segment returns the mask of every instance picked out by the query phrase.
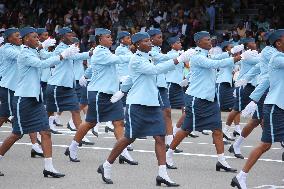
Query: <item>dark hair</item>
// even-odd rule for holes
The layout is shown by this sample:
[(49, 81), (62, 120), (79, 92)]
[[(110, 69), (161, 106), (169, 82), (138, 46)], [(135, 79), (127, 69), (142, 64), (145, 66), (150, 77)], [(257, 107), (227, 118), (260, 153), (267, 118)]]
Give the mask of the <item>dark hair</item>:
[(100, 38), (101, 36), (100, 35), (96, 35), (95, 38), (95, 42), (98, 46), (100, 43)]

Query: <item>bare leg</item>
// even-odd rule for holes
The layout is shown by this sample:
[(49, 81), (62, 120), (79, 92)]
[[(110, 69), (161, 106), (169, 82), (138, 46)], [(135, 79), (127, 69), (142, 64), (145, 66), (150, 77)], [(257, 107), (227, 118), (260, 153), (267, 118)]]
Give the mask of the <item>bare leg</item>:
[(170, 145), (170, 149), (175, 150), (177, 146), (181, 143), (184, 138), (187, 137), (190, 132), (188, 131), (181, 130), (177, 132), (171, 144)]
[(37, 142), (37, 133), (36, 132), (34, 133), (29, 133), (29, 136), (32, 144), (36, 144)]
[(51, 133), (48, 131), (41, 131), (40, 133), (42, 141), (42, 145), (43, 153), (45, 158), (51, 158), (52, 156), (52, 148)]
[(240, 123), (240, 114), (238, 114), (234, 119), (234, 123), (235, 125), (239, 125)]
[(236, 117), (237, 116), (241, 113), (240, 112), (233, 110), (229, 113), (226, 123), (226, 125), (231, 126), (232, 123)]
[(107, 160), (110, 164), (113, 164), (116, 159), (129, 144), (133, 143), (135, 139), (129, 139), (125, 137), (123, 137), (117, 141), (109, 156)]
[(123, 138), (124, 134), (124, 122), (123, 120), (119, 120), (117, 121), (113, 121), (112, 123), (114, 126), (114, 134), (117, 140), (121, 140), (119, 139)]
[(152, 137), (155, 139), (155, 149), (156, 157), (158, 161), (158, 165), (166, 165), (166, 154), (165, 137), (163, 136), (156, 136)]
[(173, 135), (173, 129), (171, 115), (171, 109), (169, 108), (165, 109), (163, 111), (163, 116), (165, 121), (166, 127), (166, 135)]
[(260, 123), (260, 121), (256, 119), (250, 119), (246, 125), (242, 130), (241, 136), (245, 138), (252, 132), (254, 128), (258, 126)]
[(246, 162), (242, 170), (244, 171), (242, 172), (248, 173), (253, 166), (256, 162), (261, 156), (264, 153), (270, 149), (272, 144), (270, 143), (265, 143), (261, 142), (250, 154), (247, 161)]
[(223, 134), (221, 130), (219, 129), (217, 129), (213, 131), (212, 135), (213, 139), (213, 143), (215, 144), (215, 146), (217, 154), (223, 154), (224, 152)]
[(75, 136), (74, 135), (74, 140), (78, 143), (82, 142), (81, 141), (90, 129), (91, 129), (98, 123), (94, 122), (92, 123), (88, 122), (85, 122), (81, 123), (81, 124), (77, 130)]
[(7, 123), (8, 119), (7, 117), (0, 117), (0, 128), (6, 121)]
[(21, 138), (21, 135), (18, 135), (11, 133), (3, 142), (1, 146), (0, 147), (0, 155), (4, 156), (7, 151), (13, 146), (13, 144)]
[(77, 130), (78, 130), (79, 127), (82, 122), (80, 114), (80, 110), (76, 111), (71, 111), (72, 117), (73, 122)]

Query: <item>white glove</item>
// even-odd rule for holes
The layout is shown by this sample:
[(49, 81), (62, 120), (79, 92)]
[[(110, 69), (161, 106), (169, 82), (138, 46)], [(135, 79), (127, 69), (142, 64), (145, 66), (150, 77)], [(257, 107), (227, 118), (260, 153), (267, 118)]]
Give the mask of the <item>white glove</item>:
[(196, 54), (198, 52), (196, 50), (191, 48), (192, 49), (188, 49), (188, 50), (184, 52), (188, 58), (188, 59), (192, 56)]
[(49, 38), (43, 42), (41, 43), (43, 44), (41, 44), (43, 48), (47, 48), (51, 46), (55, 46), (56, 42), (56, 40), (55, 39), (51, 39)]
[(235, 83), (236, 88), (237, 87), (246, 86), (248, 82), (248, 81), (244, 79), (239, 79), (241, 80), (237, 80)]
[(121, 83), (123, 83), (131, 77), (128, 75), (126, 76), (121, 76), (119, 80), (120, 80)]
[(87, 78), (86, 80), (85, 76), (82, 76), (79, 80), (79, 85), (83, 87), (83, 86), (86, 87), (87, 85)]
[(233, 96), (235, 99), (237, 97), (236, 93), (236, 89), (234, 89)]
[(4, 41), (4, 38), (2, 37), (0, 37), (0, 43), (1, 45)]
[(65, 49), (61, 54), (64, 59), (68, 58), (78, 53), (79, 53), (80, 49), (73, 44), (69, 47), (70, 48)]
[(178, 84), (182, 87), (184, 87), (188, 86), (188, 81), (189, 80), (185, 79), (183, 80)]
[(258, 52), (255, 50), (250, 50), (250, 49), (246, 51), (241, 54), (242, 59), (246, 59), (247, 60), (255, 58), (258, 58), (259, 56)]
[(113, 103), (115, 103), (121, 99), (122, 99), (122, 98), (124, 95), (124, 93), (120, 91), (116, 92), (111, 98), (110, 101)]
[(235, 54), (244, 50), (244, 45), (242, 44), (240, 45), (235, 46), (231, 49), (231, 53), (234, 54)]
[(252, 116), (255, 111), (256, 111), (257, 105), (254, 101), (251, 101), (245, 108), (242, 112), (242, 116), (245, 117), (247, 117)]

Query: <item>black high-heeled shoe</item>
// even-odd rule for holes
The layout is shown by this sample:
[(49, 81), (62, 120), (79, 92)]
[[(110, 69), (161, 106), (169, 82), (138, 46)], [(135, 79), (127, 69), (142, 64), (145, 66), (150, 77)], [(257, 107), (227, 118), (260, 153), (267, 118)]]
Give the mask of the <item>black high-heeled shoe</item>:
[(234, 150), (233, 146), (232, 144), (228, 150), (229, 152), (234, 154), (235, 157), (240, 159), (244, 159), (244, 156), (241, 154), (236, 154)]
[(138, 165), (138, 162), (137, 161), (133, 161), (129, 160), (122, 155), (120, 155), (119, 158), (119, 162), (120, 164), (124, 164), (124, 162), (125, 162), (131, 165)]
[(63, 127), (63, 125), (59, 123), (57, 123), (54, 119), (54, 122), (53, 122), (56, 126), (61, 127)]
[(221, 171), (221, 169), (225, 170), (227, 172), (233, 172), (233, 173), (237, 172), (237, 169), (231, 168), (226, 167), (223, 165), (218, 161), (216, 165), (216, 171)]
[(157, 186), (161, 186), (162, 183), (168, 186), (169, 187), (176, 187), (180, 186), (180, 185), (176, 183), (172, 183), (159, 176), (157, 176), (156, 179), (156, 184)]
[(127, 151), (133, 151), (133, 147), (131, 146), (127, 146)]
[(65, 154), (64, 152), (65, 156), (69, 156), (70, 161), (73, 162), (80, 162), (80, 160), (76, 158), (77, 159), (73, 159), (70, 155), (70, 152), (69, 147), (68, 147), (65, 152)]
[(242, 189), (236, 177), (236, 176), (232, 179), (231, 184), (232, 187), (237, 187), (238, 189)]
[(113, 184), (113, 181), (110, 179), (105, 178), (104, 175), (104, 170), (103, 165), (100, 165), (98, 169), (97, 170), (98, 173), (102, 175), (102, 180), (107, 184)]
[(105, 133), (111, 132), (115, 132), (113, 131), (115, 130), (107, 126), (105, 126)]
[(282, 154), (282, 161), (284, 161), (284, 151)]
[(235, 141), (235, 139), (231, 138), (229, 138), (224, 132), (223, 134), (223, 138), (224, 138), (230, 141)]
[(0, 176), (4, 176), (4, 172), (3, 174), (0, 170)]
[(65, 176), (65, 174), (60, 173), (56, 173), (45, 170), (43, 170), (43, 174), (45, 178), (46, 177), (50, 176), (54, 178), (60, 178)]
[(35, 158), (36, 156), (43, 157), (44, 157), (43, 153), (40, 153), (36, 152), (33, 148), (31, 151), (31, 158)]
[(92, 134), (97, 137), (99, 137), (98, 131), (97, 133), (93, 128), (92, 130)]
[(72, 128), (69, 123), (68, 121), (67, 126), (67, 128), (71, 131), (77, 131), (77, 130)]
[[(82, 139), (81, 143), (85, 145), (94, 145), (96, 143), (92, 142), (84, 141)], [(81, 146), (82, 146), (82, 145), (81, 144)]]
[(236, 136), (240, 136), (240, 132), (239, 134), (238, 132), (234, 130), (233, 132), (233, 136), (236, 137)]
[(50, 129), (50, 132), (53, 134), (64, 134), (61, 132)]
[(178, 169), (176, 166), (172, 165), (170, 165), (166, 163), (167, 170), (168, 169)]
[(199, 136), (193, 133), (189, 133), (188, 136), (194, 138), (200, 137)]

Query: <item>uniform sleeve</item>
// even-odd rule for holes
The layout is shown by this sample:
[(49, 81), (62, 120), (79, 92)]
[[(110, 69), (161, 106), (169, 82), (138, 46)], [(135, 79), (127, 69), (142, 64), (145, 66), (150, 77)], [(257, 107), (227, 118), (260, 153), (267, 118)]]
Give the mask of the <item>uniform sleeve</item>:
[(45, 60), (41, 60), (37, 57), (33, 56), (20, 56), (18, 60), (21, 64), (28, 66), (40, 68), (46, 68), (51, 67), (60, 63), (60, 57), (58, 56), (54, 56), (49, 58)]
[(151, 55), (155, 63), (162, 63), (169, 60), (178, 57), (172, 54), (168, 54), (170, 53), (166, 54), (161, 53), (153, 51), (152, 50)]
[(91, 59), (91, 63), (92, 65), (94, 61), (97, 64), (103, 65), (120, 64), (128, 63), (130, 61), (131, 55), (116, 55), (111, 53), (105, 52), (101, 53), (94, 54), (92, 58)]
[(93, 76), (92, 75), (93, 71), (91, 67), (88, 67), (85, 71), (84, 76), (89, 79)]
[(227, 58), (229, 58), (230, 57), (228, 52), (224, 52), (220, 54), (210, 55), (210, 58), (214, 60), (221, 60)]
[(121, 87), (121, 91), (124, 92), (128, 92), (132, 86), (133, 84), (132, 80), (129, 76), (123, 83), (122, 81)]
[(130, 64), (130, 69), (133, 69), (133, 71), (141, 74), (150, 75), (157, 75), (163, 73), (165, 73), (171, 70), (175, 69), (175, 65), (173, 61), (173, 60), (166, 61), (165, 63), (161, 64), (155, 65), (151, 63), (147, 60), (133, 58), (132, 62)]
[(89, 53), (90, 52), (82, 52), (84, 53), (79, 53), (72, 56), (67, 59), (76, 60), (86, 60), (90, 58)]
[(12, 48), (5, 48), (7, 49), (3, 50), (3, 54), (5, 54), (5, 59), (8, 60), (16, 60), (21, 53), (21, 51), (15, 50)]
[(271, 66), (271, 68), (278, 69), (284, 69), (284, 53), (278, 53), (272, 57), (269, 63), (269, 66)]
[(55, 54), (52, 52), (50, 52), (45, 49), (41, 49), (39, 53), (40, 53), (40, 57), (43, 59), (47, 59)]
[(255, 89), (251, 94), (249, 97), (256, 102), (258, 102), (265, 92), (269, 87), (270, 85), (269, 80), (267, 77), (265, 80), (264, 78), (261, 82)]
[(260, 64), (258, 64), (256, 65), (249, 70), (243, 77), (243, 79), (247, 80), (245, 81), (249, 81), (251, 80), (255, 77), (260, 74)]
[(191, 66), (195, 65), (201, 67), (206, 68), (210, 68), (214, 69), (226, 67), (230, 66), (232, 67), (234, 66), (234, 62), (233, 58), (228, 58), (220, 60), (213, 60), (201, 55), (196, 55), (191, 58)]

